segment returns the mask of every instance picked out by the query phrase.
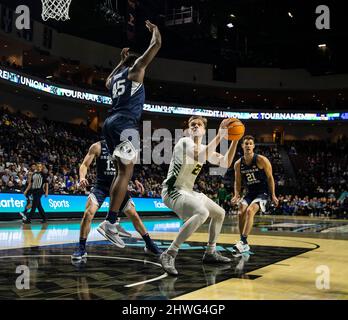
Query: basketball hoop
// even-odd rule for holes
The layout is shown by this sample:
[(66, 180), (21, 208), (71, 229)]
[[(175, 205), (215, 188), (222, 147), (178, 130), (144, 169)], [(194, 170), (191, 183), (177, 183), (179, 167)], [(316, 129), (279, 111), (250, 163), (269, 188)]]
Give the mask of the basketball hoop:
[(69, 14), (69, 10), (70, 4), (72, 0), (41, 0), (42, 2), (42, 15), (41, 15), (43, 20), (46, 21), (51, 18), (52, 19), (65, 21), (70, 19)]

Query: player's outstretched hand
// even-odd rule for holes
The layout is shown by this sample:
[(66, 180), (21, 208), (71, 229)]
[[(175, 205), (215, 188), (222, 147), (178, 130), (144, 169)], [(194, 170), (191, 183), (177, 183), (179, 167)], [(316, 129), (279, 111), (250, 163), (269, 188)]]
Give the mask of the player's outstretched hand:
[(235, 195), (231, 200), (231, 204), (234, 205), (236, 205), (240, 200), (240, 195)]
[(279, 202), (278, 198), (274, 195), (272, 195), (272, 200), (276, 207), (278, 206)]
[(121, 52), (121, 57), (122, 61), (123, 61), (128, 57), (130, 48), (123, 48)]
[(145, 21), (146, 26), (151, 33), (155, 30), (159, 28), (154, 24), (153, 24), (148, 20)]
[(135, 180), (135, 183), (137, 187), (141, 194), (144, 194), (145, 193), (145, 189), (143, 185), (137, 180)]
[(82, 189), (85, 189), (89, 184), (88, 180), (86, 179), (81, 179), (80, 184), (79, 184)]
[(230, 121), (230, 118), (229, 118), (222, 120), (222, 121), (220, 125), (220, 128), (227, 128), (229, 123), (230, 123), (231, 119)]

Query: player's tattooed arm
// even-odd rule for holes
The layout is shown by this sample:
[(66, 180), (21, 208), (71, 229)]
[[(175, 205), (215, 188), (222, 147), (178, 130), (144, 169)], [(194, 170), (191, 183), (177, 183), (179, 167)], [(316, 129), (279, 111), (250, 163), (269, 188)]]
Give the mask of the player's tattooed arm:
[(94, 158), (99, 156), (101, 152), (101, 146), (100, 142), (98, 142), (91, 145), (88, 152), (79, 168), (79, 173), (80, 187), (84, 189), (85, 188), (89, 185), (89, 183), (87, 179), (86, 180), (87, 172)]

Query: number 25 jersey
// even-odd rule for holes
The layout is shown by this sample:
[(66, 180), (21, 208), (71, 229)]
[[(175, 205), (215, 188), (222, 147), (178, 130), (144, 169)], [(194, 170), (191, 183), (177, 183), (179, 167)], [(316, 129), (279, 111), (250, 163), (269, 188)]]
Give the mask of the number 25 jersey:
[(111, 113), (121, 115), (130, 118), (134, 119), (139, 122), (142, 112), (145, 101), (145, 90), (143, 84), (128, 79), (129, 68), (122, 69), (112, 77), (110, 89), (111, 93), (112, 101), (112, 108)]

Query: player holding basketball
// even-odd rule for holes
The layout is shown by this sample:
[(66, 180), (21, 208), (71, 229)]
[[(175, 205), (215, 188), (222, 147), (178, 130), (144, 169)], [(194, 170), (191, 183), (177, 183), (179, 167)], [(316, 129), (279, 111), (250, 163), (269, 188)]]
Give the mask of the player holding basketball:
[(224, 130), (229, 120), (227, 119), (222, 122), (217, 136), (206, 146), (201, 143), (206, 131), (207, 120), (200, 116), (192, 116), (188, 122), (188, 129), (189, 137), (181, 138), (175, 146), (167, 177), (163, 183), (162, 197), (165, 205), (173, 210), (181, 219), (185, 221), (176, 238), (165, 252), (160, 257), (160, 261), (164, 270), (171, 275), (178, 275), (175, 265), (175, 259), (182, 244), (209, 218), (211, 218), (209, 229), (209, 238), (207, 248), (203, 258), (203, 263), (228, 263), (232, 260), (223, 256), (216, 250), (216, 242), (221, 230), (225, 215), (225, 210), (218, 205), (204, 194), (193, 191), (195, 181), (205, 162), (208, 161), (213, 164), (226, 168), (231, 166), (236, 150), (238, 140), (233, 141), (225, 155), (221, 155), (215, 151), (217, 146), (225, 136)]
[[(275, 194), (275, 185), (272, 170), (272, 166), (269, 160), (264, 156), (256, 154), (254, 152), (255, 145), (253, 136), (248, 135), (243, 137), (242, 142), (242, 147), (244, 155), (234, 164), (235, 174), (234, 196), (232, 200), (232, 204), (239, 203), (239, 228), (241, 237), (239, 242), (234, 247), (241, 253), (248, 252), (250, 248), (247, 241), (248, 236), (252, 230), (255, 214), (260, 211), (265, 212), (267, 202), (270, 194), (273, 202), (277, 207), (278, 203), (278, 200)], [(241, 192), (242, 184), (247, 190), (246, 194), (241, 200)]]
[[(111, 115), (104, 121), (103, 131), (109, 150), (115, 162), (118, 173), (113, 182), (110, 189), (110, 206), (108, 214), (106, 218), (106, 222), (101, 225), (108, 239), (116, 244), (118, 241), (118, 232), (115, 224), (124, 198), (126, 194), (128, 185), (133, 173), (133, 168), (137, 158), (138, 151), (136, 150), (139, 139), (138, 130), (138, 126), (141, 116), (145, 99), (145, 92), (143, 82), (146, 68), (155, 57), (161, 46), (161, 35), (156, 25), (152, 24), (150, 21), (146, 21), (146, 26), (152, 34), (152, 38), (149, 47), (142, 56), (138, 57), (133, 54), (129, 54), (129, 48), (123, 49), (121, 55), (121, 61), (105, 82), (107, 87), (111, 92), (112, 98), (112, 106)], [(126, 139), (132, 131), (132, 141)]]
[[(86, 180), (87, 171), (94, 159), (96, 159), (96, 164), (97, 176), (96, 183), (91, 192), (88, 198), (80, 229), (80, 235), (79, 248), (72, 254), (71, 258), (74, 260), (80, 260), (87, 257), (86, 246), (87, 237), (90, 231), (91, 223), (95, 214), (102, 205), (105, 199), (109, 194), (110, 186), (116, 173), (116, 171), (112, 164), (106, 144), (104, 140), (97, 142), (90, 146), (89, 150), (82, 163), (79, 170), (80, 178), (80, 186), (85, 189), (89, 184), (87, 178)], [(158, 255), (162, 252), (156, 245), (149, 236), (145, 227), (135, 209), (134, 203), (127, 192), (121, 207), (121, 209), (132, 222), (135, 228), (145, 241), (146, 245), (144, 249), (146, 253), (152, 253)], [(122, 228), (118, 221), (115, 224), (118, 234), (113, 237), (117, 241), (116, 245), (121, 248), (126, 247), (120, 236), (130, 237), (132, 235)], [(100, 225), (97, 230), (105, 237), (106, 237), (104, 230)], [(140, 182), (136, 182), (143, 190), (143, 187)]]

